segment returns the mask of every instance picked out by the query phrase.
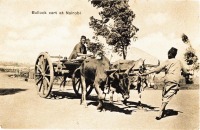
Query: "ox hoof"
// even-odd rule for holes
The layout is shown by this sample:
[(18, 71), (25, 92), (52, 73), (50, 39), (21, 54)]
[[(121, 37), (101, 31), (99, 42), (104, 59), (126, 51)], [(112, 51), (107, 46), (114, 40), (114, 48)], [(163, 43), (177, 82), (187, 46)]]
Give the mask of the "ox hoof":
[(87, 104), (82, 104), (82, 107), (83, 105), (86, 109), (88, 107)]
[(98, 110), (101, 112), (105, 112), (105, 108), (103, 107), (97, 107), (97, 111)]
[(80, 104), (84, 107), (87, 108), (88, 107), (87, 104)]
[(80, 104), (86, 108), (88, 107), (86, 102), (84, 102)]
[(102, 107), (97, 107), (97, 110), (102, 110), (104, 108)]
[(104, 107), (102, 105), (98, 105), (97, 108), (98, 110)]
[(97, 106), (97, 110), (98, 110), (102, 111), (103, 109), (103, 105), (98, 104), (100, 105)]

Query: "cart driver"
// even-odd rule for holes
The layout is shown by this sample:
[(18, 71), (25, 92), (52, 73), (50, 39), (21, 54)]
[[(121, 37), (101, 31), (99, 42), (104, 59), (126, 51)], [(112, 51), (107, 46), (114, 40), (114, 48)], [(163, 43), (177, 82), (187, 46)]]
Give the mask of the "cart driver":
[(80, 42), (77, 44), (75, 46), (70, 56), (69, 57), (70, 60), (75, 59), (79, 59), (87, 57), (85, 56), (90, 56), (90, 54), (87, 54), (87, 50), (85, 45), (86, 43), (86, 36), (81, 36)]

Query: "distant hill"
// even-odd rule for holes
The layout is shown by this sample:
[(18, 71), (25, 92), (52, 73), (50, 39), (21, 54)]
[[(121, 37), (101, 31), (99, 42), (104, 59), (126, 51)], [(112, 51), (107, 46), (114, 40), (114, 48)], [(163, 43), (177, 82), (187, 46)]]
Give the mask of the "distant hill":
[[(152, 64), (157, 64), (158, 62), (158, 58), (157, 58), (154, 56), (153, 56), (150, 54), (138, 48), (134, 47), (130, 47), (127, 51), (128, 51), (127, 54), (127, 58), (125, 59), (130, 60), (136, 60), (141, 59), (139, 58), (145, 59), (145, 63)], [(114, 62), (121, 59), (122, 61), (123, 59), (123, 57), (118, 55), (117, 53), (113, 53), (106, 55), (110, 60), (111, 58), (111, 62)]]
[(127, 56), (127, 60), (136, 60), (141, 59), (139, 58), (145, 59), (145, 63), (152, 64), (157, 64), (159, 59), (154, 56), (153, 56), (150, 54), (140, 49), (135, 47), (131, 47), (128, 51), (127, 54), (128, 52)]

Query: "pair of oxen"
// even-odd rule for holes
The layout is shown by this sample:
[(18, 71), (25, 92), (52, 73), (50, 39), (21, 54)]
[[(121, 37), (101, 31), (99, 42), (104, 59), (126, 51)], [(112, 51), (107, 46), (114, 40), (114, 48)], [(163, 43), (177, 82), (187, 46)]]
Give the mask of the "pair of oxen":
[(117, 93), (121, 93), (125, 103), (128, 98), (129, 98), (130, 88), (133, 87), (138, 91), (139, 96), (140, 100), (138, 101), (138, 105), (141, 105), (141, 93), (143, 89), (144, 83), (145, 85), (146, 86), (154, 86), (153, 81), (154, 76), (148, 77), (150, 76), (144, 77), (142, 77), (137, 74), (145, 72), (147, 67), (155, 67), (159, 65), (158, 61), (158, 65), (155, 65), (145, 64), (145, 60), (141, 59), (137, 60), (138, 61), (130, 60), (124, 60), (118, 61), (112, 64), (110, 64), (110, 62), (107, 57), (106, 57), (101, 53), (98, 54), (98, 59), (94, 58), (85, 59), (83, 63), (81, 64), (80, 69), (82, 88), (81, 104), (85, 106), (87, 106), (86, 99), (86, 87), (92, 84), (96, 91), (98, 96), (98, 104), (97, 109), (102, 110), (104, 109), (103, 101), (105, 98), (106, 93), (110, 92), (113, 93), (113, 91), (110, 91), (112, 87)]

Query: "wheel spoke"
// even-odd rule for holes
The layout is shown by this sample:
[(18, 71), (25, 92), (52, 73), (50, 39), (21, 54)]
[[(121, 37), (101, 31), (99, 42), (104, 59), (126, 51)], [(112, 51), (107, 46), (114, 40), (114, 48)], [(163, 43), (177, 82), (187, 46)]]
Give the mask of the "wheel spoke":
[(79, 81), (80, 83), (80, 79), (78, 79), (75, 84), (76, 86)]
[(48, 90), (47, 87), (48, 89), (47, 84), (47, 80), (46, 82), (45, 78), (43, 78), (43, 95), (45, 95), (45, 92)]
[(48, 85), (50, 84), (49, 79), (45, 77), (44, 79), (45, 79)]
[(39, 92), (40, 92), (43, 85), (43, 79), (40, 85)]
[(52, 75), (48, 74), (45, 74), (45, 77), (50, 77)]
[(48, 65), (45, 70), (45, 74), (49, 68), (49, 65)]
[(45, 74), (48, 69), (48, 62), (46, 58), (44, 58), (44, 70)]
[(47, 92), (48, 93), (50, 89), (49, 90), (50, 84), (50, 83), (48, 79), (49, 78), (44, 77), (43, 81), (44, 83), (43, 82), (44, 86), (43, 92), (45, 94), (44, 92)]
[(40, 58), (40, 62), (41, 68), (42, 71), (40, 72), (44, 72), (44, 58), (43, 54)]
[(42, 67), (41, 69), (39, 65), (36, 65), (36, 66), (42, 74), (43, 71), (42, 70)]
[(77, 91), (79, 92), (79, 91), (81, 84), (80, 82), (78, 85), (78, 87)]
[(40, 84), (38, 83), (41, 82), (43, 77), (41, 76), (39, 80), (37, 81), (36, 85)]

